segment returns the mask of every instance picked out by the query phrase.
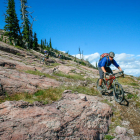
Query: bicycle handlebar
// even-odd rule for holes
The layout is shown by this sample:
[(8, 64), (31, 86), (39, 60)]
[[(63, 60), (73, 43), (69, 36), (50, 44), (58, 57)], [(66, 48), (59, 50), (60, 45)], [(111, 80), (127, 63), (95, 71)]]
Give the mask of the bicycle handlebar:
[(124, 71), (120, 71), (120, 72), (112, 74), (113, 73), (111, 73), (106, 72), (105, 74), (105, 78), (107, 75), (111, 76), (109, 75), (114, 75), (114, 76), (118, 74), (123, 75), (124, 78)]

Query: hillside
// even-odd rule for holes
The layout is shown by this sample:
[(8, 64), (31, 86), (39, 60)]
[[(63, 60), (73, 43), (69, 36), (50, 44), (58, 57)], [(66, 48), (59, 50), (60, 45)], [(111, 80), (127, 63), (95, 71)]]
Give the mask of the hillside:
[(62, 54), (69, 59), (61, 59), (57, 57), (59, 53), (53, 52), (55, 55), (50, 56), (46, 64), (41, 64), (40, 61), (42, 54), (33, 50), (27, 50), (7, 44), (1, 41), (0, 42), (0, 82), (1, 86), (0, 91), (0, 119), (1, 123), (0, 128), (0, 139), (73, 139), (121, 139), (130, 139), (139, 140), (140, 138), (140, 79), (125, 74), (125, 78), (118, 78), (118, 80), (123, 86), (125, 94), (125, 100), (120, 105), (115, 101), (111, 90), (103, 96), (96, 90), (96, 82), (99, 77), (98, 70), (93, 67), (89, 62), (83, 60), (82, 62), (78, 59), (68, 54)]

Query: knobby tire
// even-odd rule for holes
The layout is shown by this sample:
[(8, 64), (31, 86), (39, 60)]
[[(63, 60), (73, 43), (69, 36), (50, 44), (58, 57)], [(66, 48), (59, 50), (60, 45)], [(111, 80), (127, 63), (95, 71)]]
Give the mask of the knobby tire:
[(121, 103), (124, 99), (124, 92), (122, 87), (120, 83), (116, 82), (114, 83), (113, 94), (114, 98), (116, 102)]

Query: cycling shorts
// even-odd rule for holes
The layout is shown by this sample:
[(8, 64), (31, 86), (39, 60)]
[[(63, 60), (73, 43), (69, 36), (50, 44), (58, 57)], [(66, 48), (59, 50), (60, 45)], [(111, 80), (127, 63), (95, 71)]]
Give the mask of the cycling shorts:
[[(100, 79), (103, 79), (104, 77), (104, 73), (101, 68), (102, 67), (98, 67), (99, 75), (100, 75)], [(106, 72), (110, 73), (114, 74), (113, 73), (110, 67), (105, 67)]]

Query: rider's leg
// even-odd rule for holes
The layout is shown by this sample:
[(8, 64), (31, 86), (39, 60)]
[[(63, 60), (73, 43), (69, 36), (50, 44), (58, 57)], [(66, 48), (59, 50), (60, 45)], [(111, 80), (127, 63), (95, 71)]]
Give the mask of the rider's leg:
[(99, 81), (99, 85), (102, 89), (102, 82), (104, 77), (104, 73), (101, 68), (102, 67), (98, 67), (100, 77)]
[[(110, 67), (107, 67), (106, 71), (109, 73), (113, 74), (113, 73)], [(112, 85), (112, 80), (109, 80), (109, 87), (113, 86)], [(110, 79), (114, 76), (112, 75), (110, 75), (109, 78)]]
[(102, 84), (103, 79), (99, 79), (99, 86), (103, 85)]

